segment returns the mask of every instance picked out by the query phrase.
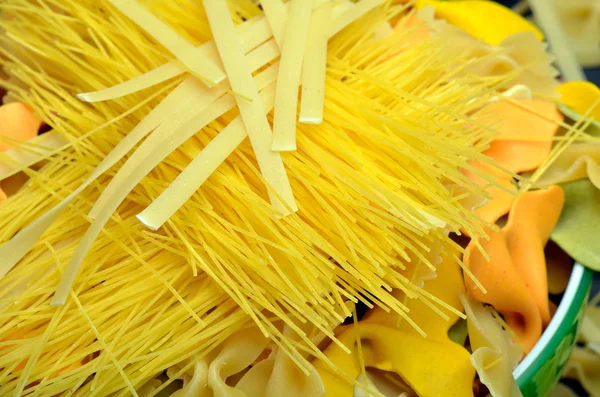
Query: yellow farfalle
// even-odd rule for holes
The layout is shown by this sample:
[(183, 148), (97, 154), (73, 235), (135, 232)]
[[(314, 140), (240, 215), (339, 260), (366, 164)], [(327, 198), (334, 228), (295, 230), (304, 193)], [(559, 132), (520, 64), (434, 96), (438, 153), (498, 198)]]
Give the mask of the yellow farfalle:
[(419, 396), (428, 397), (464, 397), (473, 395), (472, 386), (475, 371), (469, 360), (469, 354), (464, 348), (453, 342), (446, 343), (405, 332), (383, 325), (367, 323), (359, 323), (344, 331), (338, 338), (353, 354), (349, 354), (337, 345), (330, 345), (324, 352), (327, 357), (339, 370), (333, 370), (324, 361), (318, 361), (313, 364), (320, 374), (326, 389), (325, 396), (352, 397), (354, 388), (350, 380), (358, 378), (362, 370), (357, 358), (356, 337), (360, 338), (362, 346), (364, 365), (386, 371), (393, 371), (405, 379)]
[[(337, 338), (353, 352), (351, 356), (336, 345), (331, 345), (324, 351), (326, 356), (343, 371), (345, 377), (341, 377), (322, 361), (318, 361), (314, 364), (321, 375), (327, 391), (327, 396), (352, 396), (353, 386), (348, 379), (357, 379), (362, 370), (357, 357), (358, 353), (356, 338), (360, 336), (364, 360), (364, 366), (386, 371), (393, 371), (408, 383), (419, 396), (471, 396), (474, 370), (469, 363), (469, 354), (467, 350), (449, 339), (448, 331), (459, 317), (457, 313), (449, 313), (443, 317), (435, 313), (420, 299), (407, 299), (407, 306), (410, 311), (412, 320), (428, 335), (424, 338), (407, 322), (378, 308), (373, 309), (359, 324), (347, 328)], [(425, 291), (459, 311), (463, 309), (460, 296), (465, 291), (460, 269), (452, 254), (448, 253), (437, 267), (437, 277), (425, 282)]]
[(587, 114), (589, 109), (595, 105), (594, 109), (590, 112), (588, 116), (600, 121), (600, 104), (596, 104), (600, 99), (600, 89), (592, 83), (579, 81), (581, 82), (570, 82), (562, 84), (557, 89), (561, 97), (561, 102), (565, 105), (581, 115)]
[(544, 37), (541, 31), (534, 25), (520, 15), (503, 6), (491, 1), (453, 1), (417, 0), (416, 5), (418, 9), (428, 5), (434, 7), (436, 11), (436, 16), (443, 19), (491, 45), (499, 45), (504, 39), (513, 34), (521, 32), (530, 32), (534, 33), (537, 39), (541, 41)]

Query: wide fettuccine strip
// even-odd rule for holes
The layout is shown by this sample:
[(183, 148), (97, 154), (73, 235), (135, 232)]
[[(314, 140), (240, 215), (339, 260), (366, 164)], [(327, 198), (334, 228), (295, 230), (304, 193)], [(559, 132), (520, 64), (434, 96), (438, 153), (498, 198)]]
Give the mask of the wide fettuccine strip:
[[(247, 131), (241, 116), (237, 116), (232, 122), (219, 133), (194, 159), (175, 180), (153, 203), (137, 216), (143, 224), (154, 230), (159, 228), (185, 203), (244, 140), (248, 135)], [(275, 102), (274, 89), (264, 92), (264, 108), (267, 113), (271, 111)]]
[(294, 0), (292, 4), (286, 24), (283, 46), (281, 52), (280, 70), (277, 81), (276, 100), (273, 125), (272, 150), (279, 151), (289, 151), (296, 150), (296, 135), (297, 105), (304, 55), (306, 50), (312, 12), (312, 1), (302, 1)]
[(331, 3), (327, 3), (313, 11), (310, 28), (308, 34), (307, 48), (304, 56), (302, 74), (302, 91), (299, 121), (305, 123), (321, 124), (323, 117), (325, 94), (325, 84), (327, 53), (327, 48), (329, 20), (332, 14), (332, 7)]

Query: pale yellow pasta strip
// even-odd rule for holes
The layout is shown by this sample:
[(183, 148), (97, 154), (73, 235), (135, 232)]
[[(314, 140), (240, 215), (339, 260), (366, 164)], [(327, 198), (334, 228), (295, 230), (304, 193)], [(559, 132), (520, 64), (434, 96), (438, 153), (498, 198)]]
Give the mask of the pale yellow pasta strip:
[(302, 91), (299, 121), (303, 123), (314, 124), (319, 124), (323, 121), (323, 116), (325, 93), (325, 84), (327, 53), (327, 44), (329, 37), (329, 22), (331, 18), (332, 10), (332, 3), (325, 3), (313, 12), (303, 64), (302, 75)]
[(279, 74), (277, 82), (276, 99), (274, 115), (272, 151), (291, 151), (296, 149), (296, 127), (298, 92), (302, 70), (302, 63), (306, 46), (312, 11), (312, 0), (294, 0), (291, 6), (288, 21), (287, 19), (283, 46), (281, 50), (281, 56)]
[(284, 215), (297, 209), (290, 184), (280, 155), (270, 150), (272, 135), (270, 126), (266, 117), (263, 105), (252, 77), (251, 72), (244, 63), (243, 54), (225, 1), (219, 0), (204, 0), (205, 11), (208, 17), (216, 44), (222, 59), (232, 89), (252, 99), (251, 102), (236, 98), (240, 113), (246, 127), (260, 170), (266, 181), (274, 190), (269, 189), (269, 195), (271, 203), (278, 211)]
[(226, 78), (225, 74), (214, 62), (207, 58), (197, 57), (195, 53), (195, 47), (179, 35), (170, 27), (154, 15), (147, 9), (135, 0), (108, 0), (113, 5), (129, 18), (145, 30), (158, 41), (182, 62), (192, 73), (204, 81), (214, 84), (218, 84)]
[[(82, 239), (67, 267), (60, 282), (52, 304), (57, 305), (64, 304), (78, 271), (93, 243), (112, 215), (127, 196), (147, 174), (159, 164), (172, 152), (197, 132), (235, 106), (235, 101), (231, 94), (227, 94), (214, 101), (209, 107), (195, 106), (192, 95), (185, 100), (189, 102), (189, 107), (183, 109), (168, 123), (163, 124), (156, 129), (151, 136), (146, 139), (122, 167), (98, 200), (93, 209), (95, 217), (94, 221)], [(263, 74), (264, 85), (271, 83), (275, 78), (275, 73), (267, 69)], [(212, 97), (201, 96), (200, 100), (207, 101)], [(212, 98), (218, 98), (218, 94), (213, 94)]]
[[(241, 116), (237, 116), (234, 120), (217, 135), (192, 161), (166, 190), (143, 211), (136, 216), (145, 226), (153, 230), (160, 228), (178, 209), (182, 207), (185, 203), (244, 140), (248, 135)], [(264, 108), (267, 113), (272, 110), (275, 99), (275, 86), (270, 86), (261, 93)]]
[(286, 23), (288, 16), (288, 10), (281, 0), (261, 0), (261, 4), (265, 15), (277, 44), (280, 49), (283, 47), (283, 42), (286, 29)]

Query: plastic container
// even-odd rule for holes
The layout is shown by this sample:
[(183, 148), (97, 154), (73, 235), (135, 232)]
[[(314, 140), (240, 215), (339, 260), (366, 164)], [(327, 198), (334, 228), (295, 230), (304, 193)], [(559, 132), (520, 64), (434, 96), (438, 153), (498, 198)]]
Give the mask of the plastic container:
[(548, 397), (558, 382), (576, 342), (577, 336), (586, 307), (594, 272), (577, 263), (573, 269), (567, 288), (555, 314), (538, 343), (519, 365), (513, 373), (525, 397)]

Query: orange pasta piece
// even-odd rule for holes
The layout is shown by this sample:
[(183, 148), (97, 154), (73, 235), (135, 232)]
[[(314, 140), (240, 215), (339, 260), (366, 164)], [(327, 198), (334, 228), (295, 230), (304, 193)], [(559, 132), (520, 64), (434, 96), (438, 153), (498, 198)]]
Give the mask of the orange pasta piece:
[(550, 319), (548, 304), (548, 289), (546, 273), (546, 266), (544, 248), (560, 216), (564, 202), (564, 191), (558, 186), (552, 186), (548, 189), (528, 192), (517, 198), (510, 212), (508, 223), (504, 229), (507, 245), (514, 263), (525, 284), (536, 303), (544, 324), (549, 323)]
[[(13, 140), (26, 141), (36, 136), (41, 125), (41, 122), (25, 104), (15, 102), (0, 107), (0, 136), (8, 138)], [(0, 151), (5, 151), (11, 148), (11, 144), (0, 139)]]
[(479, 112), (478, 116), (489, 117), (499, 134), (484, 153), (495, 160), (505, 168), (515, 173), (519, 173), (533, 170), (539, 167), (550, 154), (552, 146), (552, 139), (564, 118), (553, 102), (536, 99), (515, 99), (500, 101), (492, 104)]
[[(9, 149), (13, 146), (8, 140), (26, 141), (36, 136), (41, 125), (41, 121), (35, 116), (29, 107), (21, 103), (16, 102), (6, 105), (0, 106), (0, 151), (5, 151)], [(0, 202), (4, 201), (8, 196), (2, 189), (0, 184)], [(8, 139), (2, 139), (3, 137)]]
[(516, 335), (523, 344), (526, 351), (530, 351), (542, 334), (542, 321), (541, 316), (533, 299), (516, 269), (507, 246), (503, 231), (494, 231), (490, 229), (488, 233), (491, 238), (487, 241), (481, 241), (483, 248), (491, 258), (490, 263), (486, 260), (472, 241), (467, 248), (464, 259), (465, 263), (477, 279), (487, 289), (487, 294), (478, 289), (470, 278), (465, 277), (465, 284), (470, 295), (479, 301), (493, 305), (505, 318), (507, 322)]
[(531, 191), (523, 194), (515, 201), (511, 209), (507, 225), (500, 231), (488, 230), (490, 239), (480, 244), (490, 257), (491, 261), (487, 261), (473, 242), (468, 245), (464, 259), (465, 263), (481, 283), (487, 290), (487, 295), (478, 289), (471, 279), (465, 277), (466, 288), (472, 296), (482, 302), (491, 304), (500, 312), (528, 351), (533, 347), (541, 335), (543, 324), (549, 323), (550, 315), (547, 296), (548, 292), (544, 248), (559, 217), (564, 203), (564, 195), (561, 187), (553, 186), (547, 190)]

